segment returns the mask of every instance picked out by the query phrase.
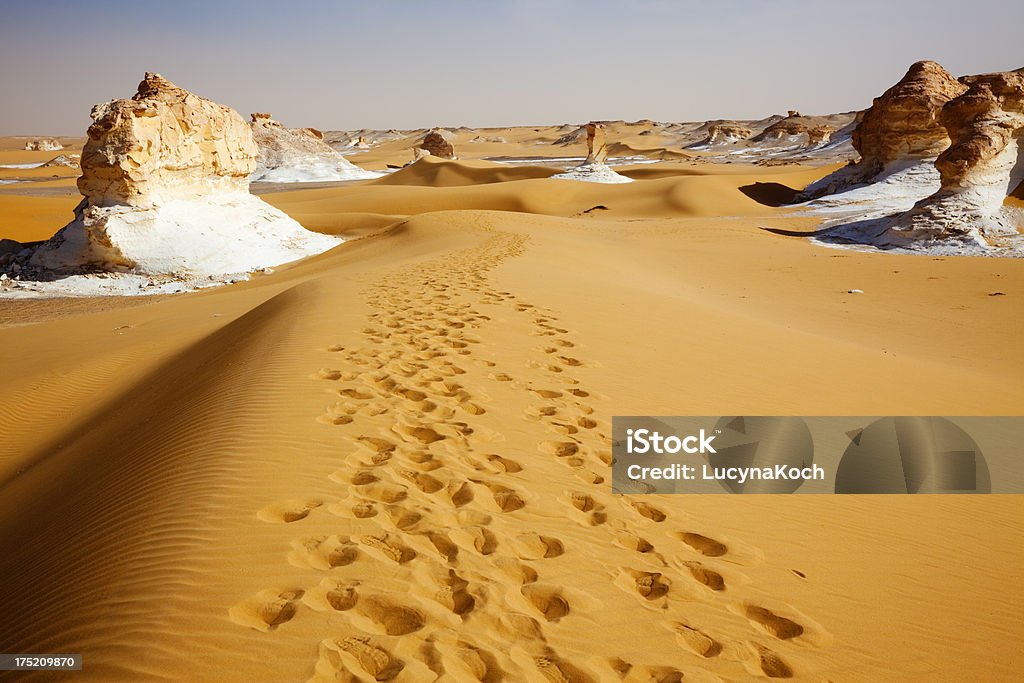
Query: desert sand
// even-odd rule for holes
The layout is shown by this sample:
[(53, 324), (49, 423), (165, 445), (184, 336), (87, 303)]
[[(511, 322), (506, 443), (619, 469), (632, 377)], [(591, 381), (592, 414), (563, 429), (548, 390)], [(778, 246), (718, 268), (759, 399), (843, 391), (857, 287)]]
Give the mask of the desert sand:
[[(1018, 259), (895, 254), (826, 247), (786, 233), (811, 233), (821, 218), (771, 204), (835, 170), (842, 162), (714, 163), (659, 142), (650, 125), (611, 124), (609, 154), (637, 157), (614, 168), (635, 182), (607, 185), (549, 179), (586, 156), (586, 138), (556, 147), (565, 127), (459, 131), (454, 144), (459, 160), (426, 158), (377, 180), (252, 189), (307, 229), (349, 240), (329, 251), (232, 285), (176, 296), (0, 300), (0, 373), (6, 403), (0, 415), (1, 650), (85, 653), (84, 680), (321, 681), (737, 681), (776, 676), (801, 681), (1017, 681), (1024, 664), (1019, 648), (1024, 548), (1020, 502), (1015, 496), (617, 496), (610, 491), (610, 421), (613, 414), (855, 414), (1014, 415), (1024, 411), (1023, 263)], [(0, 236), (24, 242), (48, 239), (79, 203), (72, 172), (42, 182), (23, 169), (4, 172), (25, 182), (0, 187)], [(405, 165), (417, 143), (413, 136), (379, 144), (350, 158), (371, 171)], [(25, 140), (4, 140), (2, 163), (27, 164), (56, 154), (20, 151)]]

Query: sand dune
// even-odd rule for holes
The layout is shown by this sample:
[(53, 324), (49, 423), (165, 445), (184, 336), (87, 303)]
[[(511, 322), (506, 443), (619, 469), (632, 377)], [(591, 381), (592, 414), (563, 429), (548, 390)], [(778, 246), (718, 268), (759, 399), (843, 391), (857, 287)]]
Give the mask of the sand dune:
[(428, 156), (407, 167), (373, 182), (373, 185), (410, 185), (436, 187), (456, 187), (549, 177), (555, 173), (552, 169), (540, 166), (518, 165), (513, 166), (483, 161), (445, 161)]
[[(102, 311), (0, 331), (8, 393), (32, 396), (5, 414), (3, 451), (2, 594), (14, 619), (0, 623), (1, 639), (16, 649), (85, 650), (94, 677), (253, 680), (335, 680), (336, 676), (402, 680), (620, 680), (622, 676), (716, 680), (791, 676), (797, 680), (934, 680), (965, 666), (964, 653), (986, 650), (1012, 634), (1021, 600), (1001, 583), (1021, 558), (1013, 499), (856, 500), (612, 497), (605, 479), (610, 415), (629, 412), (712, 413), (727, 405), (741, 412), (896, 411), (911, 405), (924, 412), (1019, 412), (1019, 331), (999, 324), (1000, 312), (1024, 287), (1024, 274), (1012, 261), (942, 260), (835, 252), (757, 229), (760, 222), (801, 221), (764, 208), (751, 220), (667, 218), (636, 223), (465, 209), (437, 212), (417, 187), (366, 187), (361, 201), (346, 188), (281, 193), (265, 197), (311, 227), (343, 229), (350, 206), (421, 214), (379, 234), (235, 287)], [(731, 191), (733, 214), (756, 211), (736, 188), (746, 177), (696, 178), (692, 211), (713, 211)], [(1009, 681), (1022, 662), (1006, 650), (1002, 658), (970, 658), (972, 676)], [(510, 201), (501, 186), (462, 189), (477, 203)], [(952, 537), (964, 553), (986, 557), (983, 570), (947, 560)], [(657, 205), (673, 183), (642, 181), (648, 205)], [(504, 182), (528, 198), (542, 180)], [(199, 643), (216, 657), (184, 658)], [(872, 295), (858, 298), (844, 294), (854, 284)], [(986, 296), (996, 286), (1011, 296)]]
[[(833, 169), (676, 161), (616, 168), (636, 183), (599, 186), (550, 180), (555, 167), (426, 159), (373, 182), (260, 194), (310, 230), (349, 238), (341, 247), (238, 284), (185, 296), (0, 302), (0, 375), (8, 401), (0, 415), (0, 598), (7, 607), (0, 638), (8, 651), (84, 652), (88, 680), (719, 681), (789, 678), (800, 681), (1016, 680), (1024, 660), (1015, 646), (1023, 597), (1012, 582), (1023, 557), (1019, 504), (1013, 496), (847, 497), (616, 496), (610, 491), (610, 419), (628, 414), (1019, 414), (1024, 408), (1024, 328), (1011, 324), (1024, 292), (1024, 269), (1018, 260), (908, 256), (825, 248), (795, 236), (813, 231), (819, 219), (768, 205)], [(25, 195), (14, 185), (0, 193), (0, 237), (43, 240), (66, 221), (78, 197)], [(509, 136), (511, 147), (572, 132), (552, 128), (459, 132), (454, 143), (461, 156), (472, 136)], [(360, 166), (409, 161), (413, 139), (398, 138), (358, 156)], [(656, 128), (642, 123), (628, 145), (644, 150)]]

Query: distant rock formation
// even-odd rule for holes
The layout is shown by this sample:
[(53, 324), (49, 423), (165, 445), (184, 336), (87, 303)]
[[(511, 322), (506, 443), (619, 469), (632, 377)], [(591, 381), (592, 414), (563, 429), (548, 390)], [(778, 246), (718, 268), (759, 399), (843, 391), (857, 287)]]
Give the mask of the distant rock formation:
[(1024, 222), (1004, 207), (1004, 201), (1024, 179), (1024, 70), (965, 77), (960, 80), (967, 88), (966, 92), (948, 102), (942, 109), (941, 121), (952, 143), (935, 161), (941, 180), (940, 189), (897, 220), (884, 237), (895, 243), (914, 241), (962, 241), (984, 246), (999, 236), (1015, 236)]
[(80, 155), (76, 154), (64, 155), (66, 154), (61, 154), (42, 164), (42, 167), (63, 167), (76, 168), (80, 166)]
[(783, 141), (802, 146), (816, 146), (829, 139), (835, 129), (830, 126), (817, 124), (813, 117), (805, 117), (792, 109), (787, 117), (770, 124), (760, 133), (751, 140), (755, 142), (774, 142)]
[(608, 152), (605, 143), (605, 134), (604, 127), (600, 124), (593, 122), (586, 124), (588, 154), (584, 163), (587, 164), (603, 163), (607, 160)]
[(40, 138), (29, 141), (25, 145), (24, 150), (29, 151), (58, 151), (64, 148), (61, 142), (55, 138)]
[[(439, 158), (451, 160), (456, 158), (453, 146), (438, 129), (433, 129), (426, 133), (421, 143), (417, 149)], [(417, 159), (424, 155), (420, 154)]]
[(352, 163), (324, 141), (324, 133), (314, 128), (289, 129), (273, 119), (270, 113), (252, 113), (250, 125), (258, 150), (255, 168), (252, 174), (252, 181), (289, 183), (299, 182), (359, 180), (378, 177), (380, 174), (362, 169)]
[(719, 123), (714, 123), (709, 126), (707, 136), (701, 144), (709, 145), (724, 144), (728, 144), (749, 138), (752, 134), (751, 129), (734, 123), (723, 122)]
[(808, 199), (841, 192), (847, 189), (881, 180), (895, 173), (905, 174), (890, 183), (894, 192), (904, 193), (913, 200), (927, 195), (936, 188), (939, 179), (932, 166), (933, 159), (950, 145), (949, 136), (939, 119), (944, 104), (966, 91), (965, 87), (936, 62), (922, 61), (912, 65), (902, 79), (873, 101), (872, 106), (866, 110), (852, 135), (852, 144), (861, 157), (859, 161), (839, 170), (805, 189), (801, 199)]
[(84, 198), (76, 209), (74, 220), (34, 251), (26, 262), (17, 264), (31, 277), (42, 280), (97, 271), (127, 272), (195, 281), (245, 273), (323, 251), (337, 244), (337, 239), (305, 231), (298, 223), (248, 192), (249, 180), (258, 151), (248, 125), (237, 112), (177, 87), (156, 73), (147, 73), (134, 97), (95, 105), (81, 161), (82, 174), (77, 183)]
[(830, 126), (824, 125), (809, 128), (807, 131), (807, 144), (810, 146), (818, 146), (826, 144), (829, 142), (836, 129)]
[(586, 132), (587, 137), (588, 155), (583, 164), (551, 177), (556, 179), (603, 183), (625, 183), (632, 182), (632, 179), (617, 173), (606, 164), (608, 152), (605, 140), (604, 126), (596, 122), (591, 122), (580, 128)]
[[(573, 144), (582, 140), (586, 134), (586, 130), (584, 126), (580, 126), (558, 137), (552, 144), (559, 146), (566, 146)], [(564, 130), (565, 126), (562, 127)]]

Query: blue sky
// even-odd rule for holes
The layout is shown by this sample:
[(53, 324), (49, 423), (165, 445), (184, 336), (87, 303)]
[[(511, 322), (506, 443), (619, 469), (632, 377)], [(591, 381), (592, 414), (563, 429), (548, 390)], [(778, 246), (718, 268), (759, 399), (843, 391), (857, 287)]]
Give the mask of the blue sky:
[(83, 134), (92, 103), (131, 95), (145, 70), (158, 71), (179, 85), (242, 111), (269, 111), (287, 125), (332, 129), (560, 123), (602, 119), (704, 120), (710, 118), (757, 118), (790, 109), (819, 114), (865, 107), (918, 59), (935, 59), (957, 75), (1024, 67), (1019, 33), (1024, 25), (1024, 2), (980, 0), (968, 5), (952, 0), (831, 2), (806, 0), (697, 2), (685, 0), (533, 0), (428, 2), (421, 0), (262, 2), (177, 0), (164, 2), (0, 0), (0, 134)]

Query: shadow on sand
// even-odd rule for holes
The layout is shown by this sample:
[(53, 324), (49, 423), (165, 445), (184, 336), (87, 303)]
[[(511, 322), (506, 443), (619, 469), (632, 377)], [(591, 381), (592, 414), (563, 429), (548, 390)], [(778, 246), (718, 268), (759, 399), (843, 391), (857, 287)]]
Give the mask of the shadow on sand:
[(771, 182), (755, 182), (755, 183), (737, 188), (746, 196), (763, 205), (777, 207), (793, 204), (800, 191), (779, 183)]

